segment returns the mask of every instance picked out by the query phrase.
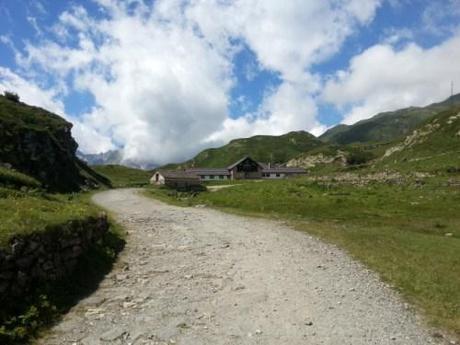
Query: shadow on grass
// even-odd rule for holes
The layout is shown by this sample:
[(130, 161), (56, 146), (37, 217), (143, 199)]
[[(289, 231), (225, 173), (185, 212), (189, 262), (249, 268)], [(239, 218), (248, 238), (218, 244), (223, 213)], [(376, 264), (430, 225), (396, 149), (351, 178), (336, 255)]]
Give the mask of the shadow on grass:
[(42, 331), (58, 322), (62, 316), (66, 313), (82, 299), (90, 295), (96, 290), (103, 279), (112, 269), (118, 255), (124, 247), (125, 241), (117, 234), (113, 232), (107, 232), (101, 241), (88, 249), (79, 259), (74, 271), (66, 277), (58, 281), (35, 286), (27, 296), (12, 301), (8, 301), (0, 308), (0, 344), (5, 345), (29, 344)]

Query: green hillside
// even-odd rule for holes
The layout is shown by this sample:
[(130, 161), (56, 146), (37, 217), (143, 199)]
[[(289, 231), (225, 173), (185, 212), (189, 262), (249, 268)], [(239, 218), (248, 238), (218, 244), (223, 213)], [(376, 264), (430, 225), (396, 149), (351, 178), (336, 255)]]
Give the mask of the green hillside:
[(83, 162), (76, 157), (77, 144), (71, 135), (72, 124), (60, 117), (43, 109), (27, 105), (0, 95), (0, 164), (11, 167), (40, 181), (44, 187), (51, 191), (65, 192), (78, 191), (84, 186), (109, 185), (109, 181), (92, 170)]
[(460, 105), (460, 93), (440, 103), (435, 103), (425, 107), (412, 107), (390, 112), (381, 113), (369, 119), (358, 122), (352, 125), (339, 125), (330, 129), (323, 134), (320, 139), (326, 142), (344, 145), (352, 143), (381, 142), (393, 141), (401, 138), (405, 136), (420, 125), (438, 113), (446, 110), (455, 105)]
[(219, 148), (215, 148), (204, 150), (192, 159), (181, 164), (175, 165), (168, 165), (167, 168), (200, 167), (207, 167), (214, 168), (227, 166), (247, 155), (260, 162), (280, 163), (284, 163), (303, 152), (313, 149), (322, 145), (323, 143), (308, 132), (302, 131), (292, 132), (279, 136), (260, 135), (242, 139), (235, 139), (226, 145)]
[(112, 186), (116, 188), (123, 187), (139, 187), (148, 184), (152, 174), (150, 171), (133, 168), (128, 167), (119, 165), (96, 165), (92, 167), (95, 171), (109, 179), (112, 183)]
[(439, 114), (415, 130), (403, 140), (389, 148), (382, 159), (375, 164), (377, 168), (381, 167), (401, 170), (439, 172), (460, 172), (460, 106), (456, 106)]

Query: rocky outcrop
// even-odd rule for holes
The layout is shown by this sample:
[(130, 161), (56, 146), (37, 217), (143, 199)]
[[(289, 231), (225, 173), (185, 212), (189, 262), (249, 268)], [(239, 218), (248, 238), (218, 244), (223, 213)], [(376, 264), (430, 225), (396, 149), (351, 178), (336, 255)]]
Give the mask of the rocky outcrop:
[(11, 167), (40, 181), (49, 191), (66, 192), (78, 191), (82, 186), (111, 183), (103, 177), (99, 176), (76, 157), (77, 144), (71, 134), (72, 124), (62, 118), (43, 109), (12, 101), (0, 95), (0, 163), (9, 163)]
[(348, 172), (339, 174), (315, 176), (308, 177), (308, 180), (320, 183), (331, 185), (341, 184), (339, 185), (347, 184), (358, 187), (362, 186), (366, 186), (373, 183), (400, 185), (406, 185), (409, 183), (414, 183), (417, 185), (423, 184), (426, 178), (433, 177), (428, 173), (418, 172), (414, 172), (410, 174), (404, 175), (398, 172), (387, 171), (375, 172), (377, 173), (360, 174)]
[(313, 155), (303, 155), (293, 159), (287, 162), (287, 167), (301, 167), (306, 169), (313, 168), (318, 165), (329, 164), (337, 164), (345, 167), (347, 163), (346, 154), (345, 152), (338, 150), (335, 155), (328, 155), (321, 153)]
[(428, 137), (431, 133), (440, 128), (440, 124), (433, 120), (433, 123), (428, 124), (420, 129), (414, 130), (411, 135), (407, 136), (404, 141), (400, 144), (390, 148), (386, 151), (382, 158), (382, 159), (390, 156), (395, 153), (412, 147), (417, 144), (423, 143)]
[(38, 284), (54, 281), (64, 277), (72, 272), (80, 256), (85, 253), (90, 246), (101, 240), (108, 231), (109, 225), (106, 215), (102, 214), (98, 217), (90, 217), (84, 220), (73, 221), (59, 226), (55, 226), (42, 233), (34, 233), (29, 235), (12, 238), (6, 248), (0, 249), (0, 303), (25, 295), (31, 289)]

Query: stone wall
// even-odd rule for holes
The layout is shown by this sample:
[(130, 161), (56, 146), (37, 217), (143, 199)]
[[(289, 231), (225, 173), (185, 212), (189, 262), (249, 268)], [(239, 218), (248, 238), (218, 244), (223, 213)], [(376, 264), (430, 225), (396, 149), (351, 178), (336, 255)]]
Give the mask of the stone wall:
[(24, 295), (32, 288), (38, 284), (57, 280), (71, 273), (81, 255), (93, 244), (101, 240), (110, 227), (105, 213), (97, 217), (90, 217), (84, 220), (72, 221), (62, 225), (51, 227), (43, 232), (12, 238), (6, 247), (0, 248), (0, 303), (12, 297), (19, 297)]

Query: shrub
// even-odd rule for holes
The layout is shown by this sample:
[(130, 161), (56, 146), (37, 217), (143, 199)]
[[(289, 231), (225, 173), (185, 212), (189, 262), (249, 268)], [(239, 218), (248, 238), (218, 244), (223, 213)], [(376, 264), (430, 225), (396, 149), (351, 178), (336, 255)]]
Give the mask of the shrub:
[(349, 153), (346, 158), (347, 162), (347, 164), (352, 165), (360, 165), (368, 163), (370, 161), (375, 158), (374, 154), (368, 151), (358, 150), (356, 150)]
[(4, 95), (7, 99), (17, 103), (19, 103), (20, 99), (19, 95), (16, 93), (8, 91), (4, 91)]
[(449, 167), (446, 169), (447, 173), (454, 174), (460, 173), (460, 167)]

